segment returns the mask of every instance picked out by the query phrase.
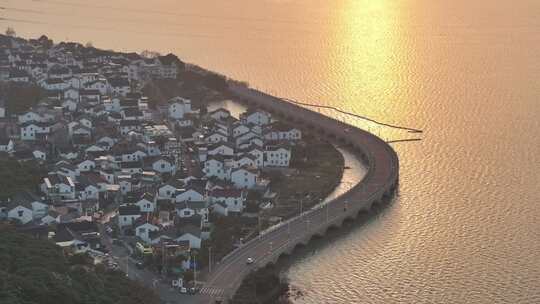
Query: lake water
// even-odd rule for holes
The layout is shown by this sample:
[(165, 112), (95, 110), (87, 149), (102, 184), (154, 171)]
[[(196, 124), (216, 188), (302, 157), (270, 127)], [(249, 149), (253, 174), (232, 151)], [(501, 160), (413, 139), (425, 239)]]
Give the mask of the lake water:
[(453, 0), (333, 0), (189, 1), (155, 0), (151, 1), (1, 0), (2, 16), (12, 21), (0, 20), (2, 26), (12, 25), (21, 36), (35, 36), (45, 33), (56, 40), (92, 41), (96, 47), (137, 51), (148, 49), (175, 53), (187, 61), (221, 72), (277, 95), (317, 104), (332, 105), (386, 122), (423, 129), (421, 136), (381, 127), (328, 112), (390, 140), (418, 137), (423, 141), (393, 144), (401, 159), (400, 192), (388, 206), (348, 233), (301, 255), (286, 271), (291, 283), (306, 294), (294, 303), (540, 303), (540, 59), (540, 0)]

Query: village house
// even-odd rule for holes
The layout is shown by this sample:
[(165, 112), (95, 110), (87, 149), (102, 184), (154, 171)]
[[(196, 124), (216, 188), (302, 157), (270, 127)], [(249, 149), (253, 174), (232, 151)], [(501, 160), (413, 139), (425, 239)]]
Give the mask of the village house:
[(226, 208), (218, 208), (225, 211), (223, 215), (227, 216), (230, 213), (234, 213), (238, 214), (242, 213), (245, 207), (246, 195), (246, 191), (239, 189), (215, 189), (210, 193), (209, 197), (211, 204), (221, 203), (225, 204)]
[(262, 110), (256, 109), (248, 109), (246, 112), (241, 114), (240, 119), (244, 122), (249, 124), (253, 124), (261, 126), (267, 125), (271, 123), (271, 116), (269, 113)]
[(151, 213), (155, 211), (156, 207), (156, 201), (157, 197), (151, 193), (145, 192), (137, 201), (135, 204), (139, 207), (141, 212), (146, 213)]
[(264, 153), (264, 167), (288, 167), (290, 162), (291, 156), (291, 150), (283, 146), (266, 146)]
[(191, 105), (191, 100), (180, 97), (174, 97), (168, 101), (168, 112), (169, 118), (178, 120), (179, 119), (183, 119), (186, 114), (192, 112)]
[(141, 218), (141, 212), (139, 207), (135, 205), (123, 205), (118, 208), (118, 225), (120, 228), (131, 227), (140, 216)]
[(72, 177), (55, 173), (49, 173), (48, 176), (43, 179), (43, 183), (41, 185), (41, 190), (46, 196), (48, 198), (53, 201), (58, 200), (72, 200), (76, 198), (75, 185)]
[(236, 188), (241, 189), (251, 189), (256, 186), (257, 179), (259, 175), (257, 171), (253, 169), (246, 167), (242, 167), (240, 168), (236, 168), (231, 171), (231, 182), (234, 184)]
[(147, 244), (151, 243), (150, 233), (153, 232), (158, 231), (161, 229), (159, 227), (143, 220), (144, 221), (137, 221), (135, 225), (135, 235), (141, 239), (141, 240)]

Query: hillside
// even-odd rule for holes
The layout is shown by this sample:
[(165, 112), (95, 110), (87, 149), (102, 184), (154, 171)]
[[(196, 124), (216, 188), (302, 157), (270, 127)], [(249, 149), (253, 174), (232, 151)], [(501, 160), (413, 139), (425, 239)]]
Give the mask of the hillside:
[(0, 304), (76, 304), (81, 303), (120, 304), (150, 304), (159, 303), (158, 297), (150, 290), (141, 286), (137, 283), (126, 278), (119, 272), (106, 271), (101, 267), (94, 267), (90, 265), (81, 265), (80, 259), (67, 260), (59, 247), (45, 240), (36, 240), (26, 235), (15, 232), (10, 228), (5, 226), (0, 226)]

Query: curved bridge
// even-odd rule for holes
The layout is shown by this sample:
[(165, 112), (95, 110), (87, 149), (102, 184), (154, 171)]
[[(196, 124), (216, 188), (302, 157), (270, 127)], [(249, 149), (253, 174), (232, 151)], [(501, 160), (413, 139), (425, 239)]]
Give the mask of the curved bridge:
[[(270, 95), (238, 85), (231, 84), (230, 89), (240, 100), (250, 105), (266, 110), (281, 119), (319, 133), (324, 136), (348, 146), (354, 150), (368, 168), (368, 172), (362, 181), (340, 197), (322, 206), (307, 211), (300, 215), (269, 229), (256, 238), (251, 240), (225, 257), (220, 262), (209, 275), (206, 283), (201, 290), (200, 303), (205, 303), (217, 297), (230, 298), (238, 288), (243, 278), (252, 270), (263, 267), (272, 262), (276, 262), (281, 255), (291, 253), (298, 244), (307, 244), (313, 236), (324, 235), (329, 227), (340, 227), (346, 218), (355, 218), (359, 212), (371, 209), (372, 205), (392, 195), (398, 185), (399, 175), (399, 161), (396, 153), (388, 144), (376, 136), (357, 128)], [(250, 256), (255, 262), (251, 265), (247, 265), (246, 261)]]

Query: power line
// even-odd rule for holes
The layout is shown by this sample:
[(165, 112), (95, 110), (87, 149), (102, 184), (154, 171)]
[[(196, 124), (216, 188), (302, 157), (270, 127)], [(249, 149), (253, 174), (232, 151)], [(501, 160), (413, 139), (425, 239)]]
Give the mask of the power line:
[[(111, 27), (99, 27), (82, 25), (76, 24), (60, 23), (56, 23), (33, 20), (0, 17), (0, 22), (5, 21), (17, 23), (23, 23), (41, 25), (62, 26), (66, 26), (72, 28), (76, 28), (93, 30), (98, 31), (105, 31), (109, 32), (113, 31), (117, 31), (120, 33), (130, 33), (140, 35), (154, 36), (175, 37), (187, 38), (206, 39), (218, 39), (223, 38), (222, 36), (201, 34), (187, 34), (175, 33), (143, 31), (139, 31), (127, 30), (123, 29), (121, 30)], [(257, 41), (266, 40), (278, 42), (282, 40), (258, 36), (257, 38), (245, 37), (242, 39), (249, 40), (253, 40)]]
[[(203, 25), (207, 26), (209, 23), (198, 23), (200, 24), (192, 23), (191, 24), (185, 23), (179, 23), (163, 21), (156, 22), (154, 21), (147, 21), (139, 19), (108, 18), (101, 16), (92, 16), (92, 20), (113, 21), (111, 22), (117, 23), (121, 22), (126, 23), (139, 24), (152, 24), (160, 26), (190, 27), (191, 26)], [(49, 12), (27, 9), (22, 9), (14, 7), (8, 7), (2, 6), (0, 9), (3, 10), (19, 12), (24, 13), (35, 14), (43, 16), (68, 17), (74, 17), (73, 15), (67, 14), (60, 14), (56, 12)], [(242, 31), (248, 31), (253, 32), (266, 33), (271, 32), (267, 29), (259, 28), (250, 26), (249, 28), (243, 28)], [(315, 32), (306, 30), (298, 29), (287, 29), (288, 32), (296, 32), (304, 34), (315, 34)], [(216, 24), (220, 30), (231, 30), (238, 31), (239, 29), (233, 26), (227, 26), (220, 24)]]
[(320, 22), (311, 22), (305, 21), (299, 22), (291, 20), (278, 19), (252, 18), (209, 15), (205, 15), (192, 13), (180, 13), (168, 11), (147, 9), (142, 9), (104, 5), (89, 4), (83, 3), (76, 3), (58, 0), (25, 0), (36, 3), (48, 3), (62, 6), (77, 7), (81, 7), (93, 9), (101, 9), (135, 13), (148, 15), (149, 14), (161, 15), (165, 16), (188, 17), (225, 20), (248, 22), (268, 22), (273, 24), (278, 23), (304, 25), (310, 25), (323, 24)]
[(400, 126), (388, 123), (381, 122), (371, 118), (354, 113), (348, 112), (339, 108), (332, 106), (319, 105), (300, 102), (292, 99), (286, 98), (281, 98), (282, 100), (293, 103), (299, 105), (326, 109), (330, 109), (339, 113), (343, 114), (364, 120), (380, 125), (396, 129), (399, 129), (407, 131), (410, 133), (422, 133), (422, 130), (408, 127)]

